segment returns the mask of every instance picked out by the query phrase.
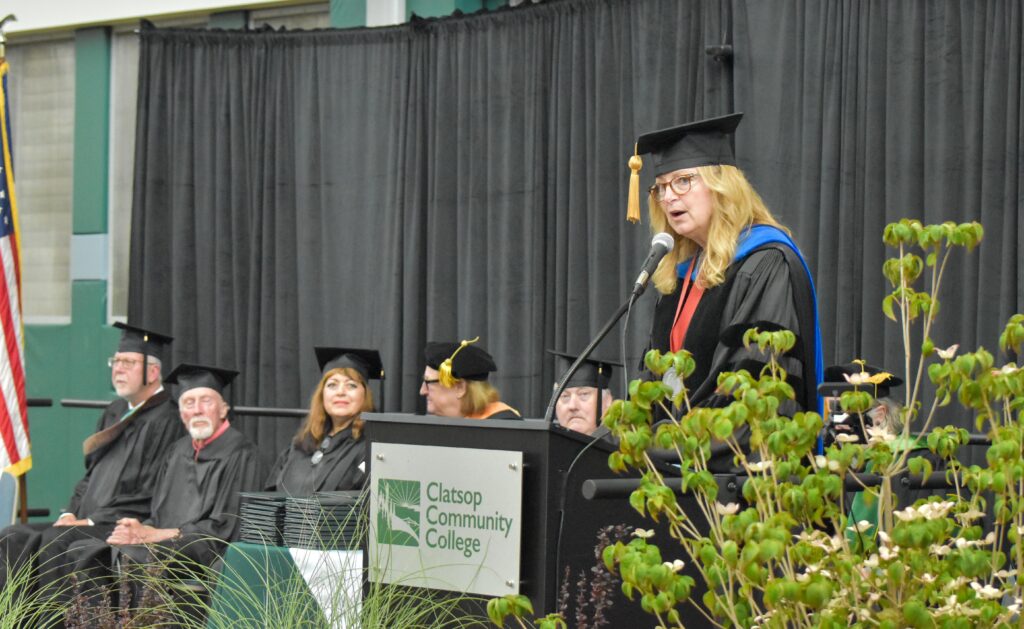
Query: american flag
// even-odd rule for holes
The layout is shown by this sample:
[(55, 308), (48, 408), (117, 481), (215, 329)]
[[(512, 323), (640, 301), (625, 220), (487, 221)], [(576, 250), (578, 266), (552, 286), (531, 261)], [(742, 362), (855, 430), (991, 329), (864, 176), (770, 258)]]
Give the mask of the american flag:
[(0, 166), (0, 329), (2, 333), (0, 348), (0, 436), (3, 446), (0, 450), (0, 467), (17, 476), (26, 473), (31, 467), (24, 366), (24, 335), (22, 326), (20, 240), (15, 190), (7, 89), (8, 63), (0, 57), (0, 77), (2, 84), (0, 95), (0, 132), (2, 136), (2, 162)]

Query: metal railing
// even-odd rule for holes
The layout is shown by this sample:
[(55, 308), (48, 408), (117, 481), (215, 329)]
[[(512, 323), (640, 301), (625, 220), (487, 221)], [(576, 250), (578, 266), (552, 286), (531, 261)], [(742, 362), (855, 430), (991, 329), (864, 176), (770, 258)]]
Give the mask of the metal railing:
[[(308, 409), (264, 407), (258, 407), (238, 406), (232, 408), (232, 412), (236, 415), (256, 416), (267, 417), (304, 417), (308, 414)], [(110, 401), (89, 400), (75, 399), (64, 399), (59, 401), (62, 407), (69, 408), (104, 409), (110, 404)]]

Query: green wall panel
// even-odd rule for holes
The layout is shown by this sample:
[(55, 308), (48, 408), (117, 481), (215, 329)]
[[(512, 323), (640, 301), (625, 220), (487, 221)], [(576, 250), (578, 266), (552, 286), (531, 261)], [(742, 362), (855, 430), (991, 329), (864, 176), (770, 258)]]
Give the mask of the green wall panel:
[(412, 14), (422, 17), (444, 17), (450, 15), (457, 10), (467, 13), (472, 13), (484, 8), (484, 0), (406, 0), (406, 19), (410, 18)]
[(75, 110), (73, 182), (73, 234), (107, 233), (108, 165), (111, 43), (109, 27), (79, 29), (75, 34)]
[(330, 14), (330, 23), (333, 28), (345, 28), (362, 27), (366, 25), (367, 19), (366, 0), (330, 0), (329, 10)]
[(50, 508), (54, 518), (66, 504), (76, 483), (84, 473), (82, 442), (94, 429), (100, 410), (62, 408), (58, 400), (71, 398), (102, 400), (113, 400), (114, 396), (106, 360), (112, 354), (120, 335), (118, 330), (106, 324), (107, 283), (103, 281), (75, 281), (72, 288), (72, 323), (68, 325), (29, 325), (25, 327), (27, 393), (29, 397), (53, 398), (53, 408), (29, 408), (29, 427), (32, 446), (33, 467), (27, 474), (28, 501), (31, 508)]

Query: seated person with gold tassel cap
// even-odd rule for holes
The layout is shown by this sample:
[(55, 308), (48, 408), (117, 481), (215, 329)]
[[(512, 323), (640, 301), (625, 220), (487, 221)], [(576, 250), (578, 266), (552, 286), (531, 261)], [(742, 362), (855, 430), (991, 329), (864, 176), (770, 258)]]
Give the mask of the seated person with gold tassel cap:
[(427, 400), (427, 414), (449, 417), (462, 417), (476, 419), (521, 419), (520, 412), (501, 401), (499, 391), (488, 382), (488, 375), (497, 370), (494, 360), (485, 350), (472, 344), (478, 342), (478, 338), (458, 342), (429, 342), (425, 349), (426, 366), (420, 392)]

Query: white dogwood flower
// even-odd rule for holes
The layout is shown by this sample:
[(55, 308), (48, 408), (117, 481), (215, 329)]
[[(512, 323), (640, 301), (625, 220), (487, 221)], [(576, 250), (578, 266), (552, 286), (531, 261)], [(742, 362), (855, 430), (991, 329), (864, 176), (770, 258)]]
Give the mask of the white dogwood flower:
[(860, 521), (851, 526), (847, 527), (847, 530), (857, 533), (865, 532), (873, 526), (872, 523), (866, 520), (860, 520)]
[(671, 562), (664, 562), (663, 565), (673, 572), (676, 573), (680, 572), (685, 566), (685, 564), (681, 559), (676, 559)]
[(943, 350), (944, 349), (936, 350), (939, 357), (945, 360), (951, 359), (955, 356), (959, 346), (959, 344), (954, 344)]
[(759, 473), (764, 472), (770, 469), (772, 464), (772, 460), (766, 460), (768, 461), (763, 461), (751, 463), (748, 463), (748, 467), (751, 472)]
[(976, 582), (971, 582), (970, 585), (979, 597), (984, 599), (991, 600), (997, 599), (1002, 597), (1002, 591), (988, 584), (982, 585)]
[(739, 503), (729, 503), (725, 505), (720, 503), (716, 502), (716, 511), (720, 516), (733, 515), (737, 513), (739, 509)]
[(869, 381), (870, 375), (864, 371), (852, 374), (843, 374), (844, 378), (849, 384), (858, 385), (867, 384)]

